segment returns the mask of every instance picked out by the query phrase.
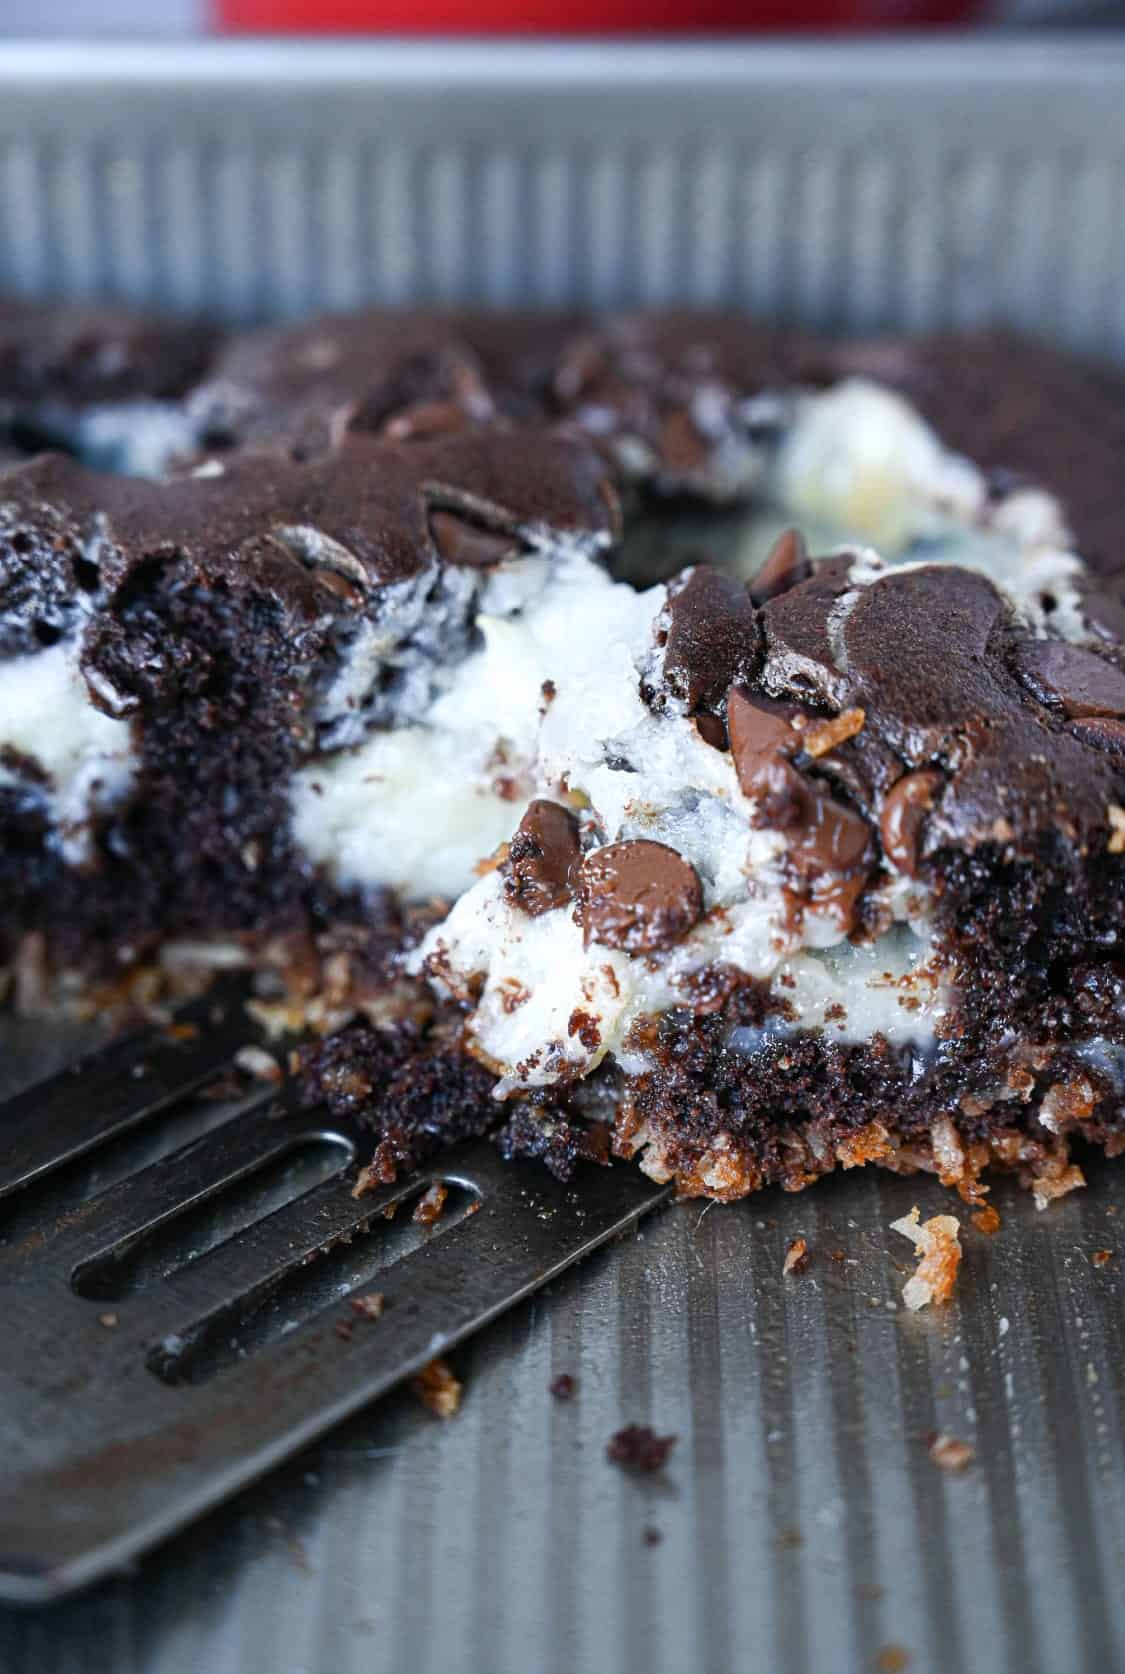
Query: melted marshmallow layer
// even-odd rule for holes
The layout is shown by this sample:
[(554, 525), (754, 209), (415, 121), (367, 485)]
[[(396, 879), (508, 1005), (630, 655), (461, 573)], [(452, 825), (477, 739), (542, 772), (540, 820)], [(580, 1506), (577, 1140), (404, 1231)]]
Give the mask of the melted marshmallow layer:
[(130, 723), (104, 714), (91, 703), (87, 686), (78, 666), (77, 642), (69, 639), (40, 651), (0, 660), (0, 787), (15, 791), (44, 810), (51, 826), (51, 840), (57, 843), (68, 863), (81, 864), (89, 855), (91, 821), (129, 796), (136, 771), (136, 755)]

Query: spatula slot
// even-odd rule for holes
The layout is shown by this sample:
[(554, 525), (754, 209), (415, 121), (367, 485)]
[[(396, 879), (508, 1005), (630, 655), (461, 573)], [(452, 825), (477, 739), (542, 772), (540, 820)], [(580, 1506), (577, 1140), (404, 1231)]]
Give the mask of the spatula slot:
[(340, 1135), (318, 1134), (303, 1138), (202, 1201), (186, 1206), (184, 1212), (118, 1244), (76, 1267), (71, 1284), (78, 1294), (93, 1301), (117, 1301), (142, 1291), (189, 1265), (278, 1209), (297, 1200), (347, 1167), (353, 1156), (352, 1146)]
[(338, 1237), (335, 1244), (251, 1289), (187, 1329), (164, 1338), (147, 1355), (148, 1369), (164, 1382), (175, 1385), (203, 1383), (227, 1367), (285, 1336), (328, 1308), (339, 1309), (341, 1331), (378, 1329), (349, 1308), (349, 1298), (384, 1288), (377, 1282), (386, 1274), (388, 1319), (393, 1321), (394, 1295), (389, 1271), (422, 1246), (458, 1224), (479, 1207), (482, 1195), (463, 1181), (444, 1181), (447, 1193), (439, 1220), (420, 1225), (411, 1214), (430, 1183), (422, 1180), (413, 1191), (397, 1199), (393, 1220), (376, 1208), (369, 1221)]
[(18, 1246), (23, 1237), (41, 1237), (43, 1227), (175, 1153), (191, 1143), (264, 1105), (273, 1091), (256, 1084), (240, 1098), (221, 1100), (192, 1093), (137, 1126), (106, 1138), (99, 1145), (53, 1171), (42, 1174), (30, 1184), (0, 1200), (0, 1248)]

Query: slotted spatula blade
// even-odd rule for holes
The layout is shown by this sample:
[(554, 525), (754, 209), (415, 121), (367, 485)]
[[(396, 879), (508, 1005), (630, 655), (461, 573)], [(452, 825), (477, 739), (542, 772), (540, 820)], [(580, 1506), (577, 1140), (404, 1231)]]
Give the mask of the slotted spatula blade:
[[(0, 1107), (0, 1292), (5, 1302), (5, 1348), (0, 1360), (0, 1598), (44, 1602), (103, 1576), (208, 1509), (468, 1336), (668, 1197), (668, 1190), (623, 1167), (585, 1169), (573, 1187), (562, 1187), (534, 1163), (505, 1163), (485, 1141), (455, 1147), (417, 1175), (356, 1198), (351, 1162), (371, 1140), (355, 1128), (263, 1091), (262, 1099), (171, 1155), (83, 1202), (48, 1206), (31, 1235), (23, 1213), (17, 1235), (5, 1240), (5, 1216), (75, 1156), (139, 1123), (156, 1121), (254, 1036), (238, 1005), (178, 1045), (154, 1036), (111, 1047)], [(217, 1242), (191, 1244), (192, 1221), (263, 1171), (314, 1146), (337, 1148), (327, 1178)], [(404, 1209), (437, 1180), (449, 1190), (448, 1209), (424, 1236)], [(377, 1321), (351, 1309), (349, 1297), (378, 1289), (386, 1309)], [(395, 1254), (405, 1223), (415, 1243)]]

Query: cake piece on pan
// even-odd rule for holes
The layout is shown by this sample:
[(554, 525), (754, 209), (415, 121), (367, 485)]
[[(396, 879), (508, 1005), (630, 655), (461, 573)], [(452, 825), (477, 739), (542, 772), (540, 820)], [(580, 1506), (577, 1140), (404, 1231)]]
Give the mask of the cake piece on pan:
[(1119, 1142), (1120, 976), (1112, 955), (1122, 928), (1122, 853), (1125, 849), (1125, 671), (1099, 643), (1049, 632), (1037, 603), (957, 565), (888, 566), (861, 550), (790, 568), (759, 607), (726, 576), (700, 568), (588, 626), (579, 651), (540, 666), (553, 691), (537, 732), (539, 792), (500, 860), (426, 936), (410, 963), (465, 1010), (465, 1046), (493, 1075), (513, 1144), (558, 1148), (559, 1126), (606, 1120), (615, 1148), (686, 1191), (734, 1198), (767, 1181), (798, 1187), (835, 1166), (875, 1159), (896, 1167), (930, 1166), (971, 1194), (990, 1162), (1023, 1169), (1044, 1196), (1066, 1173), (1065, 1135), (1074, 1128), (1114, 1149)]
[(479, 434), (402, 447), (359, 435), (309, 465), (252, 452), (164, 484), (101, 476), (59, 456), (43, 456), (0, 477), (0, 939), (11, 962), (25, 941), (71, 986), (121, 973), (156, 956), (183, 964), (276, 963), (297, 986), (315, 980), (314, 944), (322, 937), (375, 948), (402, 931), (397, 902), (455, 895), (474, 879), (476, 860), (508, 833), (526, 766), (506, 725), (507, 691), (475, 691), (471, 713), (451, 695), (488, 622), (501, 638), (514, 618), (529, 626), (582, 560), (594, 586), (604, 583), (596, 558), (614, 539), (617, 503), (598, 454), (563, 438)]

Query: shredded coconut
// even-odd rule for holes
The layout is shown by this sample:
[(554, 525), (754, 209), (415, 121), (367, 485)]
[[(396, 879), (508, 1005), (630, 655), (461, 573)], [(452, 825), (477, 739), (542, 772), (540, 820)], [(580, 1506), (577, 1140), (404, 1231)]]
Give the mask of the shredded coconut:
[(929, 1447), (929, 1454), (932, 1461), (941, 1468), (950, 1472), (959, 1472), (965, 1469), (974, 1459), (974, 1450), (969, 1444), (945, 1433), (940, 1433), (931, 1440)]
[(458, 1411), (461, 1401), (463, 1386), (443, 1359), (434, 1359), (421, 1370), (411, 1381), (411, 1389), (432, 1414), (443, 1419), (451, 1418)]
[(909, 1215), (891, 1223), (891, 1228), (912, 1241), (920, 1258), (918, 1268), (904, 1286), (903, 1297), (908, 1309), (915, 1312), (930, 1303), (941, 1304), (947, 1302), (953, 1292), (962, 1256), (959, 1224), (955, 1216), (938, 1215), (921, 1224), (919, 1208), (914, 1206)]

